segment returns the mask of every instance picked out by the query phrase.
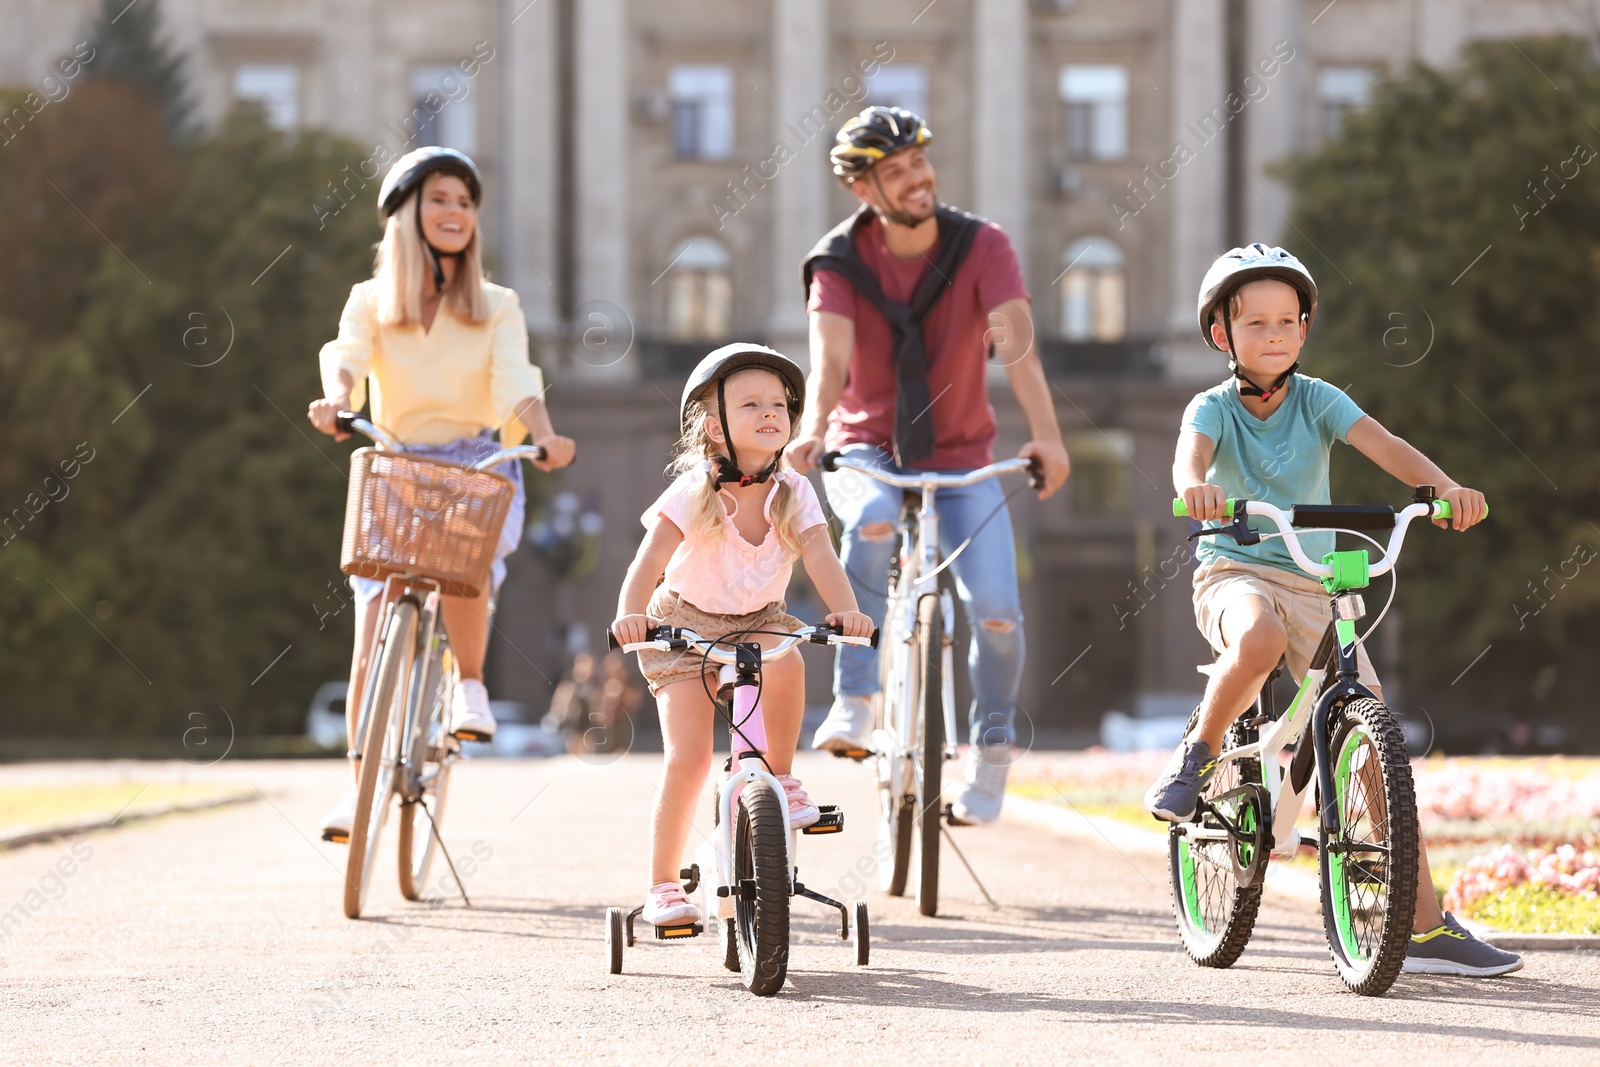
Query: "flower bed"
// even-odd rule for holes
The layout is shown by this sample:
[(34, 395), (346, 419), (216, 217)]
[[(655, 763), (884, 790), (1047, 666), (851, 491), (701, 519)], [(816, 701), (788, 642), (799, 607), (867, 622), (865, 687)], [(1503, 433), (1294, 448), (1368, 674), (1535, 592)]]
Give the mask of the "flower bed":
[(1509, 844), (1473, 858), (1458, 871), (1444, 897), (1444, 907), (1493, 926), (1526, 932), (1565, 932), (1600, 933), (1600, 859), (1592, 849), (1580, 850), (1569, 842), (1551, 851), (1535, 848), (1525, 854)]

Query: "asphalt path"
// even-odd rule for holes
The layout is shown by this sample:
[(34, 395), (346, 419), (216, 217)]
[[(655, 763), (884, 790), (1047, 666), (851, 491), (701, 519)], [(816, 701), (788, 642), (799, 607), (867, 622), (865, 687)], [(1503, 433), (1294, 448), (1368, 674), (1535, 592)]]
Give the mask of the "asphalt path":
[(143, 782), (177, 777), (242, 785), (260, 794), (249, 803), (0, 852), (0, 1064), (515, 1064), (519, 1063), (726, 1064), (1239, 1064), (1249, 1055), (1294, 1065), (1443, 1064), (1600, 1063), (1600, 954), (1536, 952), (1519, 975), (1488, 981), (1404, 976), (1384, 999), (1347, 994), (1331, 968), (1315, 906), (1269, 897), (1249, 950), (1226, 972), (1197, 969), (1177, 945), (1163, 860), (1014, 824), (954, 831), (999, 907), (987, 906), (969, 875), (947, 854), (943, 914), (921, 918), (913, 902), (876, 892), (871, 786), (864, 768), (808, 753), (796, 766), (815, 797), (845, 806), (846, 833), (800, 839), (801, 879), (833, 896), (852, 896), (868, 881), (873, 960), (859, 969), (823, 907), (798, 900), (788, 984), (777, 997), (755, 998), (722, 966), (714, 937), (664, 945), (641, 939), (618, 977), (606, 973), (602, 918), (607, 905), (638, 903), (647, 877), (646, 823), (660, 756), (471, 763), (459, 767), (444, 832), (473, 903), (467, 908), (438, 871), (432, 901), (407, 904), (397, 891), (391, 850), (381, 858), (368, 919), (347, 921), (339, 909), (345, 850), (317, 841), (316, 822), (346, 781), (340, 763), (40, 764), (0, 768), (0, 785), (110, 777), (128, 782), (130, 797)]

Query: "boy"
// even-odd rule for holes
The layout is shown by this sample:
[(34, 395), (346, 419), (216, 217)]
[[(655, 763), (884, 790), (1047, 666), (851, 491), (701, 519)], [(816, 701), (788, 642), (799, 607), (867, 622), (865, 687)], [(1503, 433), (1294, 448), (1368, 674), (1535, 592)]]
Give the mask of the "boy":
[[(1196, 395), (1186, 410), (1173, 468), (1174, 487), (1195, 520), (1220, 521), (1227, 497), (1263, 500), (1282, 507), (1330, 502), (1328, 463), (1333, 440), (1344, 440), (1407, 486), (1433, 484), (1454, 509), (1454, 529), (1465, 530), (1484, 518), (1484, 494), (1456, 483), (1428, 458), (1364, 413), (1343, 391), (1319, 379), (1297, 374), (1299, 354), (1317, 312), (1317, 288), (1307, 269), (1287, 251), (1258, 243), (1226, 253), (1209, 268), (1198, 296), (1199, 325), (1209, 346), (1229, 354), (1230, 381)], [(1230, 725), (1254, 699), (1271, 670), (1286, 656), (1290, 677), (1303, 678), (1326, 621), (1326, 595), (1318, 582), (1299, 569), (1278, 537), (1245, 547), (1220, 537), (1200, 540), (1193, 597), (1198, 627), (1219, 655), (1206, 689), (1195, 732), (1181, 743), (1167, 772), (1146, 794), (1146, 806), (1158, 818), (1178, 823), (1192, 817)], [(1520, 957), (1477, 940), (1438, 907), (1426, 854), (1420, 853), (1414, 931), (1405, 962), (1405, 971), (1482, 977), (1509, 973), (1523, 966)], [(1335, 546), (1333, 532), (1301, 534), (1308, 555), (1318, 560)], [(1382, 694), (1364, 647), (1357, 652), (1360, 680), (1381, 699)]]

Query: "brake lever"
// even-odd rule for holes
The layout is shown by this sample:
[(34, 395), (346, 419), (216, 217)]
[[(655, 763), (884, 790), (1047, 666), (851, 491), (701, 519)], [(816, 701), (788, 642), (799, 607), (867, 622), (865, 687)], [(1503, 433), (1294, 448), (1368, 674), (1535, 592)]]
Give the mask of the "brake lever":
[(1232, 537), (1238, 545), (1253, 545), (1259, 543), (1262, 539), (1260, 532), (1249, 526), (1245, 514), (1239, 513), (1233, 522), (1225, 526), (1205, 528), (1190, 534), (1186, 539), (1191, 541), (1204, 536), (1220, 535)]

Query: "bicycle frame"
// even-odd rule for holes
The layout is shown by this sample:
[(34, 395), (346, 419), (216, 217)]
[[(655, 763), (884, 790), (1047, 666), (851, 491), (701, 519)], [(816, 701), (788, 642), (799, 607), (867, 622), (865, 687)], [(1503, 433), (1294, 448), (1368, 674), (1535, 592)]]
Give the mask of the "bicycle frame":
[[(764, 781), (779, 799), (786, 793), (764, 762), (767, 739), (759, 694), (761, 664), (787, 654), (803, 641), (871, 646), (872, 638), (847, 637), (822, 627), (809, 627), (791, 634), (770, 649), (761, 649), (755, 642), (741, 642), (728, 649), (720, 639), (706, 639), (686, 628), (660, 627), (653, 639), (619, 646), (625, 654), (647, 649), (687, 652), (694, 647), (705, 647), (708, 660), (719, 664), (718, 691), (730, 690), (731, 721), (729, 770), (715, 784), (716, 829), (713, 835), (696, 850), (696, 862), (700, 869), (701, 915), (706, 918), (732, 919), (740, 888), (732, 883), (735, 852), (735, 832), (738, 798), (745, 786)], [(803, 895), (846, 911), (843, 904), (811, 891), (796, 881), (795, 855), (797, 830), (789, 823), (787, 802), (782, 804), (785, 824), (786, 864), (791, 895)]]
[[(1337, 839), (1342, 829), (1333, 779), (1329, 730), (1333, 714), (1348, 702), (1377, 696), (1358, 680), (1356, 621), (1365, 616), (1365, 606), (1357, 590), (1366, 586), (1370, 577), (1390, 572), (1397, 561), (1409, 523), (1417, 518), (1444, 519), (1452, 517), (1449, 502), (1435, 499), (1417, 500), (1394, 515), (1393, 530), (1381, 561), (1370, 565), (1366, 549), (1330, 553), (1321, 564), (1311, 560), (1301, 547), (1289, 513), (1261, 501), (1228, 501), (1228, 515), (1236, 520), (1232, 527), (1209, 528), (1205, 533), (1238, 532), (1244, 529), (1244, 515), (1259, 515), (1273, 520), (1300, 569), (1322, 580), (1329, 593), (1332, 619), (1294, 697), (1281, 717), (1261, 727), (1265, 731), (1258, 741), (1225, 750), (1218, 756), (1218, 764), (1245, 758), (1258, 758), (1263, 786), (1270, 797), (1272, 852), (1281, 854), (1299, 840), (1294, 825), (1309, 789), (1313, 761), (1321, 799), (1319, 820), (1329, 839)], [(1173, 831), (1191, 841), (1230, 839), (1229, 830), (1182, 822)], [(1281, 764), (1280, 753), (1293, 745), (1296, 754), (1286, 770)], [(1312, 726), (1312, 744), (1308, 759), (1302, 743), (1308, 726)], [(1174, 515), (1185, 516), (1181, 499), (1174, 504)], [(1312, 694), (1320, 678), (1323, 683), (1315, 698)], [(1284, 781), (1289, 782), (1290, 792), (1283, 796)], [(1323, 673), (1331, 658), (1335, 669)], [(1302, 713), (1312, 703), (1310, 715)]]

